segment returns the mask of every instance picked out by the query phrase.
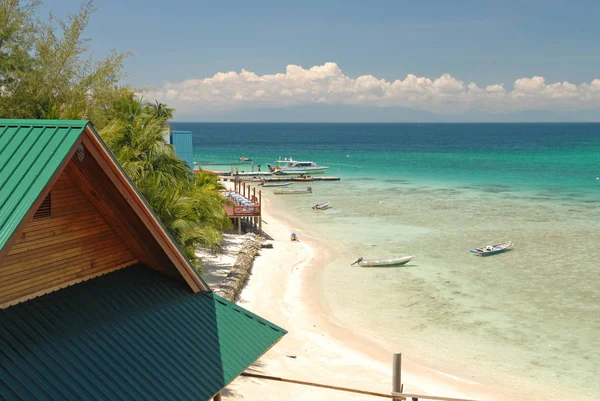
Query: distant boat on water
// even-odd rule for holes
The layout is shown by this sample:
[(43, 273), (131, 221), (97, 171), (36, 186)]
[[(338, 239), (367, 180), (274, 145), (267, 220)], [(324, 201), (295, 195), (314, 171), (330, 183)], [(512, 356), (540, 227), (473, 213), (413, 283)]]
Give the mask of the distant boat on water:
[(294, 189), (286, 190), (288, 189), (278, 190), (274, 190), (273, 193), (276, 194), (280, 195), (285, 194), (308, 194), (312, 193), (312, 187), (308, 187), (304, 189)]
[(240, 157), (239, 160), (241, 162), (245, 162), (252, 161), (252, 159), (247, 157)]
[(258, 184), (264, 187), (278, 187), (287, 186), (293, 184), (290, 182), (264, 182), (260, 184)]
[(384, 259), (366, 259), (360, 258), (355, 262), (351, 265), (357, 264), (362, 267), (391, 267), (400, 266), (405, 264), (409, 262), (414, 256), (403, 256), (403, 257)]
[(510, 247), (514, 245), (512, 241), (507, 241), (502, 243), (488, 245), (478, 248), (471, 249), (470, 252), (478, 256), (487, 256), (492, 255), (503, 252), (510, 248)]
[(331, 201), (325, 201), (327, 202), (322, 202), (317, 204), (312, 207), (312, 209), (318, 210), (322, 210), (327, 209), (331, 207), (330, 202)]

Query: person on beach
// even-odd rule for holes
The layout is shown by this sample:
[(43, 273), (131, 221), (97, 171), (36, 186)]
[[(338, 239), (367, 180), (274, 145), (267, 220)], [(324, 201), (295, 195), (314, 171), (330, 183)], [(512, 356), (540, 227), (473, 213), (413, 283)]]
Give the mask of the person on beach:
[(294, 242), (298, 241), (298, 239), (297, 235), (293, 232), (292, 231), (291, 237), (291, 241)]

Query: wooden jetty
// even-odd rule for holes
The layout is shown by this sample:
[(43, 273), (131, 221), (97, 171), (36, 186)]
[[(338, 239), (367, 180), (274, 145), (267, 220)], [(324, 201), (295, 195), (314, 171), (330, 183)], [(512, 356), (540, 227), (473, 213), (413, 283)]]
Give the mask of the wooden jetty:
[[(292, 182), (294, 177), (288, 176), (279, 177), (275, 176), (277, 177), (272, 177), (264, 178), (265, 182)], [(310, 176), (313, 180), (314, 181), (341, 181), (340, 177), (328, 176)]]
[[(238, 181), (254, 182), (256, 183), (261, 181), (254, 177), (245, 177), (226, 175), (220, 175), (219, 179), (223, 181), (237, 182)], [(264, 182), (294, 182), (291, 180), (292, 176), (273, 176), (271, 177), (264, 177)], [(311, 176), (315, 182), (318, 181), (340, 181), (341, 179), (340, 177), (330, 176)]]
[(228, 216), (232, 221), (235, 227), (237, 227), (238, 233), (241, 234), (242, 222), (248, 223), (262, 232), (262, 220), (261, 216), (262, 204), (262, 192), (259, 190), (257, 195), (256, 188), (251, 188), (251, 186), (236, 179), (233, 191), (225, 191), (224, 195), (228, 200), (225, 205), (225, 209)]

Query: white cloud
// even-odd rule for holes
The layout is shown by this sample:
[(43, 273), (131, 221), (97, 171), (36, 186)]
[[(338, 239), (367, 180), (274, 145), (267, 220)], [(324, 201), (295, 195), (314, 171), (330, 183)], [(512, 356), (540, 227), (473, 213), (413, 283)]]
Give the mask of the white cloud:
[(285, 73), (259, 75), (243, 69), (239, 72), (220, 72), (211, 77), (168, 83), (160, 88), (143, 96), (165, 102), (184, 113), (197, 113), (245, 108), (286, 107), (310, 104), (358, 105), (387, 107), (399, 106), (442, 113), (458, 113), (470, 110), (478, 110), (497, 113), (526, 110), (540, 110), (563, 111), (600, 109), (600, 79), (595, 79), (588, 83), (575, 84), (567, 82), (546, 83), (545, 78), (540, 76), (518, 78), (514, 83), (512, 90), (505, 88), (503, 83), (488, 85), (483, 89), (473, 82), (466, 84), (447, 73), (433, 79), (409, 74), (404, 78), (390, 82), (371, 75), (365, 75), (354, 78), (345, 75), (336, 63), (330, 62), (306, 69), (296, 65), (287, 65)]

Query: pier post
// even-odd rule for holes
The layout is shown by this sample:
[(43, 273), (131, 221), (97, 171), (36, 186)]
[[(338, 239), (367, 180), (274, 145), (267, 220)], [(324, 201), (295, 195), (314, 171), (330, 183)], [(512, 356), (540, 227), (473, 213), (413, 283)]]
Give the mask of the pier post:
[(238, 222), (238, 234), (241, 234), (242, 232), (241, 216), (237, 218)]
[(222, 397), (221, 392), (219, 392), (214, 396), (213, 400), (216, 401), (222, 401)]
[[(402, 393), (401, 374), (401, 353), (397, 353), (393, 355), (393, 385), (392, 392), (397, 393)], [(394, 397), (394, 401), (400, 400), (402, 398)]]

